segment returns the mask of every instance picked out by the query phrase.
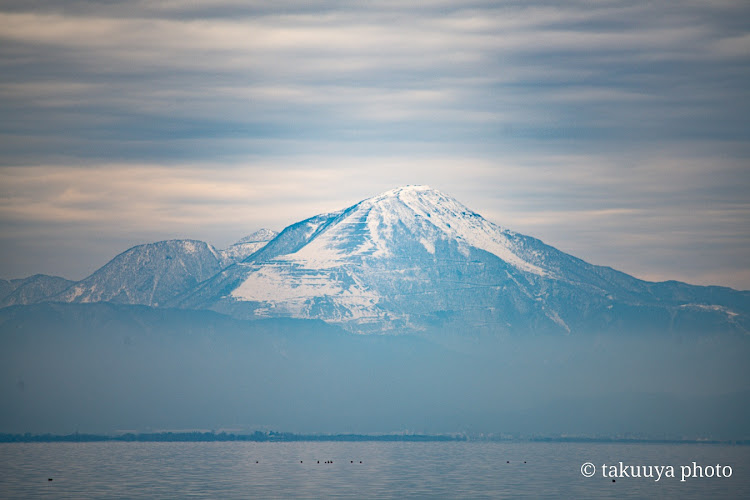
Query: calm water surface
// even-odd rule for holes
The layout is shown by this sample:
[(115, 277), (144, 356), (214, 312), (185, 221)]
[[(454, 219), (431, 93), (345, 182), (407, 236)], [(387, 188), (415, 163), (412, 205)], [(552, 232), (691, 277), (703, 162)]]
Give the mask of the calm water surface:
[[(245, 442), (199, 443), (20, 443), (0, 444), (0, 498), (279, 498), (519, 498), (750, 498), (750, 446), (702, 445), (455, 442), (404, 443), (346, 442), (249, 443)], [(676, 478), (618, 478), (602, 477), (601, 465), (618, 465), (622, 461), (626, 465), (673, 465)], [(681, 482), (681, 466), (693, 464), (731, 466), (732, 477), (694, 478)], [(589, 461), (596, 466), (596, 474), (588, 479), (581, 474), (581, 465)]]

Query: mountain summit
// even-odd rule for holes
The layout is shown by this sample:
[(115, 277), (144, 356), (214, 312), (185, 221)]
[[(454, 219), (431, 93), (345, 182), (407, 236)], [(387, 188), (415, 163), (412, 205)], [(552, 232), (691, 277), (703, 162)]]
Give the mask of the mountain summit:
[(425, 186), (405, 186), (369, 198), (341, 211), (318, 215), (290, 226), (254, 254), (216, 274), (178, 302), (182, 307), (207, 308), (244, 318), (289, 317), (323, 319), (357, 332), (436, 328), (483, 330), (494, 332), (553, 332), (566, 334), (580, 331), (623, 330), (649, 330), (666, 331), (686, 327), (748, 331), (749, 294), (719, 287), (698, 287), (675, 282), (657, 283), (644, 282), (613, 269), (591, 265), (534, 239), (495, 225), (446, 194)]
[(58, 301), (83, 303), (94, 302), (108, 302), (162, 306), (213, 275), (221, 269), (220, 257), (214, 248), (204, 242), (193, 240), (170, 240), (135, 246), (117, 256), (104, 266), (85, 279), (77, 283), (53, 298)]
[[(399, 255), (403, 249), (404, 237), (416, 240), (428, 254), (435, 255), (437, 246), (453, 241), (462, 255), (469, 256), (469, 248), (485, 250), (515, 267), (539, 275), (547, 273), (533, 262), (537, 257), (524, 251), (514, 233), (490, 223), (454, 199), (438, 191), (425, 186), (407, 186), (392, 190), (361, 202), (343, 211), (323, 216), (327, 222), (315, 228), (304, 246), (289, 255), (289, 259), (307, 267), (322, 268), (338, 267), (353, 260), (382, 260)], [(267, 250), (266, 260), (273, 252), (272, 247)], [(319, 220), (320, 216), (309, 220)]]

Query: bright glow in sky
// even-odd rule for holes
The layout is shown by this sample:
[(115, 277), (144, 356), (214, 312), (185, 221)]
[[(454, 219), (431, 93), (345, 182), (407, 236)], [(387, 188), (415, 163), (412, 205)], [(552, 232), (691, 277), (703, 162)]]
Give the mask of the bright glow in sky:
[(426, 184), (449, 194), (492, 221), (541, 240), (595, 264), (608, 265), (647, 280), (669, 279), (750, 289), (750, 4), (735, 1), (623, 2), (418, 2), (414, 8), (399, 2), (278, 1), (106, 2), (86, 1), (34, 2), (5, 0), (0, 6), (0, 278), (18, 278), (39, 272), (81, 279), (133, 244), (171, 238), (197, 238), (222, 248), (263, 226), (276, 229), (318, 213), (335, 210), (403, 184)]

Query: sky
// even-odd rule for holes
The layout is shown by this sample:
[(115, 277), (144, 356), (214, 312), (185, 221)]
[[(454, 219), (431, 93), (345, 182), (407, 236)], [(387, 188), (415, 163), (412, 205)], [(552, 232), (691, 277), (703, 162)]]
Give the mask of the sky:
[(43, 273), (81, 280), (118, 253), (137, 244), (173, 238), (199, 238), (221, 248), (262, 227), (279, 229), (315, 214), (337, 210), (402, 184), (425, 184), (449, 194), (496, 224), (527, 234), (592, 263), (610, 266), (647, 280), (675, 280), (750, 290), (750, 3), (738, 1), (459, 2), (335, 1), (71, 1), (0, 0), (0, 277), (8, 279)]

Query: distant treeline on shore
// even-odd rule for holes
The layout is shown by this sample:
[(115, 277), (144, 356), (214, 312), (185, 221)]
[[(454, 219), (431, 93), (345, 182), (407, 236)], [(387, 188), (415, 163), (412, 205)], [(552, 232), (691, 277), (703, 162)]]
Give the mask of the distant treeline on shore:
[(0, 434), (0, 442), (94, 442), (113, 441), (136, 442), (211, 442), (234, 441), (267, 442), (320, 441), (405, 441), (409, 442), (430, 441), (467, 441), (467, 436), (443, 435), (404, 434), (373, 435), (345, 434), (309, 435), (282, 432), (263, 432), (259, 431), (249, 434), (237, 434), (221, 432), (197, 432), (190, 432), (125, 433), (113, 435), (107, 435), (76, 433), (64, 435), (44, 434)]
[(436, 442), (459, 441), (515, 441), (538, 442), (604, 443), (642, 443), (665, 444), (717, 444), (750, 445), (750, 440), (665, 439), (570, 436), (501, 437), (492, 435), (473, 436), (461, 434), (457, 435), (429, 434), (301, 434), (271, 431), (267, 432), (257, 431), (250, 434), (238, 434), (208, 431), (187, 432), (125, 433), (110, 435), (78, 433), (61, 435), (53, 434), (18, 434), (0, 433), (0, 443), (67, 442), (282, 442), (316, 441), (323, 442), (366, 442), (370, 441), (385, 442)]

